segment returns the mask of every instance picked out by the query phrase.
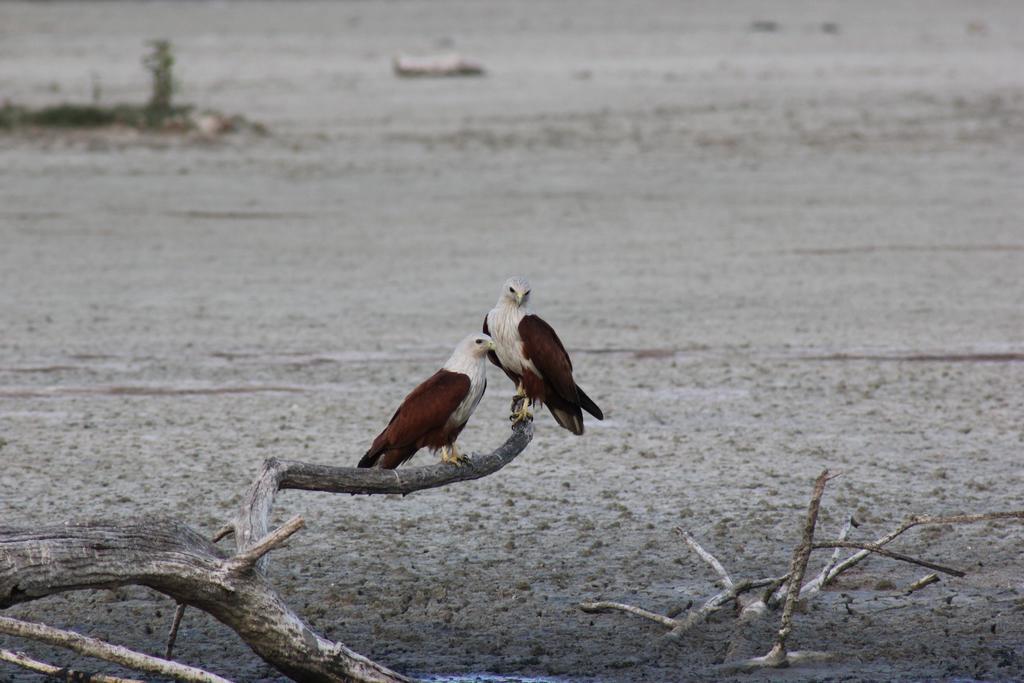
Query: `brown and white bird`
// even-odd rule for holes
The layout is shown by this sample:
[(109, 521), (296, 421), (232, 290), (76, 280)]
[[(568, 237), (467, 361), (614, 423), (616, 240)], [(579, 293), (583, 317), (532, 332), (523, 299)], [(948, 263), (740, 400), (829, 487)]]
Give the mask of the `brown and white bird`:
[[(561, 341), (551, 326), (527, 309), (531, 292), (530, 283), (523, 277), (512, 277), (505, 282), (496, 306), (485, 317), (483, 331), (494, 339), (495, 350), (489, 354), (490, 360), (504, 371), (517, 387), (516, 398), (527, 397), (530, 404), (539, 403), (545, 404), (560, 426), (578, 435), (584, 432), (582, 410), (586, 411), (599, 420), (603, 419), (602, 411), (575, 382), (571, 360)], [(511, 416), (515, 422), (532, 417), (524, 400), (522, 407)]]
[(403, 401), (384, 430), (376, 437), (370, 448), (357, 464), (362, 468), (376, 467), (386, 469), (394, 469), (409, 459), (419, 450), (424, 447), (441, 452), (441, 461), (461, 465), (469, 460), (458, 452), (455, 442), (486, 390), (486, 355), (496, 347), (490, 336), (478, 334), (464, 338), (441, 369), (414, 389)]

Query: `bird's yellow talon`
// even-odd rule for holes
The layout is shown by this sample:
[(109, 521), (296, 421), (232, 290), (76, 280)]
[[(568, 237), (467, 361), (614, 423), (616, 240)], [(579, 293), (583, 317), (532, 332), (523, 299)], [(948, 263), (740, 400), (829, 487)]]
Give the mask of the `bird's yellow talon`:
[(523, 401), (519, 409), (512, 412), (510, 416), (510, 419), (514, 425), (524, 421), (529, 421), (533, 419), (533, 415), (530, 411), (527, 402)]
[(455, 465), (460, 467), (469, 464), (470, 460), (467, 456), (461, 454), (454, 445), (447, 447), (442, 447), (440, 452), (442, 462)]
[(513, 397), (513, 401), (520, 399), (526, 399), (527, 396), (524, 385), (521, 381), (517, 385), (516, 392)]

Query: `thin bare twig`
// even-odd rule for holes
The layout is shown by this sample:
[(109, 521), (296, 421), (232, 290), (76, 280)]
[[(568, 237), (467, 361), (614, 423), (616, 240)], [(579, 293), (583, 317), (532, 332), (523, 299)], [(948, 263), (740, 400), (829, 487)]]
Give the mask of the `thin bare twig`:
[(53, 665), (48, 663), (33, 659), (20, 652), (14, 652), (4, 649), (0, 649), (0, 661), (5, 661), (34, 672), (45, 674), (53, 680), (72, 682), (81, 681), (88, 681), (92, 683), (144, 683), (136, 679), (128, 679), (101, 674), (91, 674)]
[(807, 565), (813, 546), (813, 538), (825, 486), (829, 479), (829, 474), (827, 468), (817, 478), (809, 505), (801, 542), (794, 552), (790, 568), (787, 595), (781, 618), (781, 624), (774, 646), (765, 657), (768, 666), (783, 666), (788, 662), (786, 642), (792, 628), (792, 616), (798, 599)]
[(728, 589), (717, 594), (705, 602), (702, 607), (687, 614), (685, 619), (679, 619), (667, 637), (677, 639), (686, 633), (697, 624), (705, 621), (713, 614), (719, 611), (740, 598), (741, 594), (771, 585), (778, 585), (785, 580), (785, 577), (773, 577), (754, 580), (745, 579), (731, 584)]
[(936, 574), (932, 573), (925, 576), (911, 584), (905, 592), (904, 595), (909, 595), (912, 593), (922, 589), (932, 584), (940, 581), (940, 577)]
[[(841, 547), (836, 547), (829, 560), (818, 575), (801, 588), (800, 599), (805, 599), (816, 593), (829, 584), (831, 572), (838, 562), (841, 554)], [(783, 598), (778, 595), (778, 585), (775, 589), (765, 593), (761, 600), (762, 605), (753, 604), (748, 606), (759, 612), (766, 608), (776, 609)], [(837, 538), (838, 541), (845, 541), (854, 527), (859, 526), (851, 514), (844, 524)]]
[[(823, 568), (819, 575), (818, 582), (820, 587), (823, 588), (828, 585), (828, 576), (840, 559), (841, 551), (841, 547), (836, 547), (831, 556), (828, 562)], [(849, 515), (840, 532), (837, 538), (838, 541), (842, 542), (847, 540), (850, 533), (857, 523), (853, 515)]]
[(786, 574), (778, 581), (768, 585), (760, 600), (745, 607), (741, 616), (746, 612), (748, 608), (753, 609), (757, 609), (753, 606), (760, 602), (760, 607), (766, 609), (769, 603), (777, 593), (778, 590), (785, 585), (791, 575)]
[(305, 523), (303, 518), (297, 515), (284, 524), (229, 560), (227, 564), (228, 572), (240, 572), (251, 571), (265, 554), (284, 543), (288, 538), (304, 527)]
[(98, 639), (36, 623), (0, 616), (0, 633), (32, 639), (67, 648), (88, 656), (120, 664), (137, 670), (171, 677), (192, 683), (231, 683), (226, 679), (200, 669), (136, 652), (124, 647), (110, 644)]
[(784, 581), (786, 577), (775, 577), (755, 580), (744, 580), (731, 584), (729, 588), (708, 599), (700, 608), (688, 612), (685, 618), (677, 619), (659, 614), (628, 604), (612, 602), (586, 602), (578, 604), (581, 610), (588, 613), (598, 613), (612, 611), (623, 611), (653, 621), (671, 629), (668, 637), (677, 638), (684, 634), (697, 624), (704, 621), (713, 614), (737, 599), (744, 593)]
[(813, 549), (841, 548), (853, 548), (875, 553), (897, 560), (914, 564), (954, 576), (962, 578), (967, 574), (960, 570), (910, 556), (886, 549), (878, 545), (867, 543), (861, 543), (846, 541), (831, 541), (829, 542), (817, 542), (813, 544)]
[(596, 613), (616, 610), (627, 612), (658, 623), (671, 629), (667, 637), (675, 639), (689, 631), (693, 626), (706, 620), (713, 614), (739, 598), (744, 593), (771, 585), (776, 586), (785, 581), (785, 577), (778, 577), (734, 582), (720, 561), (703, 547), (694, 537), (682, 528), (678, 527), (674, 530), (681, 536), (690, 548), (718, 574), (724, 586), (725, 590), (709, 598), (700, 608), (691, 611), (683, 618), (677, 619), (651, 612), (647, 610), (627, 604), (610, 602), (586, 602), (579, 605), (582, 610), (589, 613)]
[(724, 588), (728, 589), (733, 586), (733, 582), (730, 576), (718, 559), (700, 545), (692, 535), (681, 527), (675, 527), (676, 533), (680, 535), (691, 549), (703, 560), (720, 576)]
[[(974, 514), (967, 514), (944, 516), (913, 516), (904, 521), (901, 525), (892, 531), (876, 540), (872, 545), (877, 546), (884, 546), (911, 528), (921, 525), (968, 524), (986, 521), (996, 521), (1012, 519), (1024, 519), (1024, 510)], [(858, 564), (871, 555), (872, 550), (861, 550), (842, 561), (830, 572), (827, 583), (832, 581), (838, 575)]]
[(675, 619), (648, 611), (641, 608), (621, 603), (603, 602), (584, 602), (579, 604), (580, 609), (587, 613), (600, 613), (618, 610), (633, 614), (660, 624), (669, 628), (673, 628), (679, 623)]
[(164, 659), (171, 659), (173, 654), (173, 650), (181, 623), (187, 606), (183, 603), (178, 603), (175, 612), (168, 635), (168, 639), (166, 645)]

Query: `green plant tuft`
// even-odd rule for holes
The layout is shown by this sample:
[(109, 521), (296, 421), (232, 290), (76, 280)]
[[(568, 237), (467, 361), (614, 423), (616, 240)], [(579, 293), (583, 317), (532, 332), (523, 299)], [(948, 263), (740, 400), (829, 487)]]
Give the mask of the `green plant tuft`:
[(172, 110), (172, 98), (178, 84), (173, 74), (175, 59), (170, 41), (162, 39), (152, 40), (147, 43), (152, 50), (142, 60), (144, 66), (150, 73), (152, 78), (151, 93), (149, 101), (149, 107), (156, 112), (168, 112)]
[[(263, 126), (248, 121), (242, 116), (226, 116), (214, 111), (207, 111), (198, 119), (193, 114), (193, 107), (189, 105), (175, 105), (172, 98), (180, 86), (173, 72), (175, 61), (172, 44), (167, 40), (152, 40), (147, 43), (151, 50), (142, 59), (143, 66), (149, 71), (152, 80), (149, 100), (144, 105), (130, 104), (100, 105), (101, 89), (98, 75), (92, 75), (92, 104), (63, 103), (36, 109), (24, 107), (8, 102), (0, 106), (0, 130), (9, 130), (21, 127), (74, 128), (93, 128), (119, 125), (139, 129), (188, 131), (196, 129), (202, 121), (214, 119), (213, 134), (248, 128), (258, 133), (265, 133)], [(209, 126), (204, 126), (204, 133), (211, 130)]]

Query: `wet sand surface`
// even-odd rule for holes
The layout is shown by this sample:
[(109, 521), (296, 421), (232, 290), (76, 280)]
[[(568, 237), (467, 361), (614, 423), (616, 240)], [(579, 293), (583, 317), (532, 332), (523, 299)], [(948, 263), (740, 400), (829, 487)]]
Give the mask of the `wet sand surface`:
[[(677, 645), (659, 646), (660, 627), (623, 615), (583, 615), (579, 600), (620, 600), (663, 612), (715, 593), (714, 576), (671, 530), (683, 525), (740, 578), (785, 573), (814, 478), (824, 467), (841, 474), (824, 496), (821, 533), (833, 536), (851, 512), (862, 523), (853, 538), (873, 540), (908, 515), (1020, 509), (1024, 442), (1024, 69), (1024, 11), (1016, 2), (715, 3), (523, 2), (492, 4), (444, 0), (430, 3), (5, 3), (0, 6), (0, 97), (31, 105), (88, 98), (94, 73), (107, 101), (142, 100), (148, 86), (139, 62), (145, 39), (166, 36), (176, 45), (182, 99), (261, 120), (271, 132), (205, 140), (123, 132), (0, 134), (0, 514), (5, 525), (30, 526), (81, 516), (173, 515), (210, 534), (226, 520), (266, 456), (353, 465), (408, 390), (439, 367), (456, 341), (479, 327), (507, 275), (531, 277), (535, 309), (556, 327), (572, 354), (578, 381), (607, 413), (577, 439), (541, 413), (530, 449), (504, 471), (478, 482), (398, 498), (286, 493), (277, 502), (275, 521), (302, 513), (309, 525), (271, 559), (273, 583), (317, 630), (401, 672), (426, 675), (476, 672), (603, 681), (674, 681), (713, 678), (733, 632), (726, 614)], [(926, 570), (878, 558), (867, 561), (797, 615), (793, 646), (837, 653), (836, 662), (771, 672), (771, 680), (1019, 679), (1024, 676), (1023, 528), (1006, 523), (910, 531), (897, 548), (968, 571), (906, 598), (902, 592)], [(174, 606), (169, 599), (140, 588), (53, 597), (6, 611), (160, 654)], [(190, 609), (177, 642), (179, 659), (240, 680), (281, 680), (225, 627)], [(476, 79), (398, 80), (389, 73), (391, 56), (454, 50), (485, 63), (490, 74)], [(459, 441), (465, 450), (489, 450), (504, 441), (512, 385), (495, 370), (488, 393)], [(3, 637), (0, 643), (92, 671), (116, 669)], [(768, 629), (743, 654), (763, 654), (772, 639)], [(0, 681), (37, 679), (0, 664)]]

